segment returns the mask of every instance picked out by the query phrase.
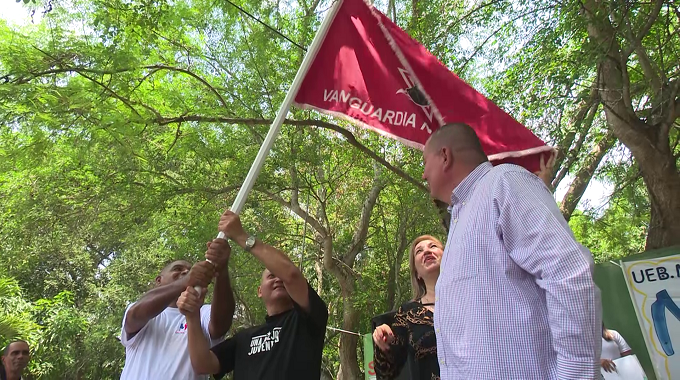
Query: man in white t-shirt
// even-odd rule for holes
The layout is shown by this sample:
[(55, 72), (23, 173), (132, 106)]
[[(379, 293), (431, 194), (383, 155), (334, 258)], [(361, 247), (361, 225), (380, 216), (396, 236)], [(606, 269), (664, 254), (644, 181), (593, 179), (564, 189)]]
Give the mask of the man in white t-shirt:
[(205, 261), (194, 264), (181, 260), (170, 263), (157, 275), (155, 288), (146, 293), (136, 302), (128, 306), (123, 319), (121, 338), (121, 342), (126, 349), (126, 362), (120, 380), (168, 380), (172, 379), (191, 380), (207, 380), (208, 376), (199, 376), (193, 371), (189, 357), (187, 335), (187, 324), (185, 316), (178, 312), (176, 303), (179, 296), (188, 286), (206, 288), (214, 277), (217, 277), (214, 287), (212, 305), (202, 305), (200, 312), (201, 329), (212, 344), (217, 343), (228, 331), (231, 325), (235, 306), (233, 295), (229, 280), (227, 265), (231, 250), (227, 240), (216, 239), (209, 243)]

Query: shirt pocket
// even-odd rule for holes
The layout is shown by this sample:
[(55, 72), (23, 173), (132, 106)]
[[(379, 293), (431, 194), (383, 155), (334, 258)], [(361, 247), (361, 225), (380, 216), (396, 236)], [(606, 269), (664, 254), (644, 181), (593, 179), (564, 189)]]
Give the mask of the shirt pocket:
[(444, 282), (459, 282), (477, 277), (480, 271), (481, 257), (474, 258), (474, 253), (462, 247), (458, 250), (455, 246), (451, 251), (446, 253), (451, 256), (446, 259), (446, 264), (440, 271), (440, 278), (444, 279)]

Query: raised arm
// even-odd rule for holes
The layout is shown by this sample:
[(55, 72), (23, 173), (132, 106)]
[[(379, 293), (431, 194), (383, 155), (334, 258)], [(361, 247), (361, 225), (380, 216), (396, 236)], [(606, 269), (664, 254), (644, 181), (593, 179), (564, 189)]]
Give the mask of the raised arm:
[[(169, 284), (156, 287), (143, 295), (128, 311), (126, 315), (124, 329), (130, 339), (135, 335), (152, 319), (158, 315), (173, 302), (175, 302), (182, 292), (188, 285), (205, 287), (209, 284), (213, 276), (213, 267), (210, 263), (204, 262), (200, 262), (193, 265), (190, 271), (182, 278)], [(171, 271), (186, 271), (186, 268), (179, 263), (168, 269)]]
[(537, 285), (545, 291), (549, 325), (552, 335), (553, 349), (557, 356), (557, 376), (561, 379), (576, 379), (593, 378), (599, 370), (599, 349), (601, 342), (601, 311), (599, 291), (593, 281), (592, 272), (594, 265), (590, 252), (577, 242), (551, 195), (537, 177), (528, 172), (519, 170), (505, 173), (499, 178), (494, 193), (499, 212), (499, 232), (511, 259), (524, 270), (533, 276)]
[[(310, 312), (310, 305), (307, 281), (294, 263), (281, 251), (257, 239), (254, 245), (250, 252), (253, 256), (263, 263), (266, 268), (283, 282), (286, 289), (293, 300), (297, 304), (306, 312)], [(219, 225), (219, 230), (242, 247), (246, 248), (246, 241), (249, 236), (243, 228), (239, 216), (230, 211), (226, 211), (221, 217)]]
[(193, 287), (189, 286), (182, 293), (177, 302), (177, 304), (180, 312), (186, 316), (187, 325), (188, 343), (191, 364), (194, 370), (198, 374), (215, 374), (220, 372), (220, 363), (216, 355), (210, 349), (210, 345), (202, 329), (201, 324), (200, 311), (207, 289), (203, 289), (200, 296)]
[(207, 244), (208, 248), (206, 254), (206, 258), (215, 264), (216, 278), (213, 291), (213, 298), (211, 308), (210, 321), (208, 327), (211, 339), (215, 339), (224, 336), (229, 330), (232, 323), (235, 307), (235, 303), (232, 289), (230, 283), (228, 268), (228, 263), (231, 252), (231, 248), (226, 240), (222, 239), (216, 239)]

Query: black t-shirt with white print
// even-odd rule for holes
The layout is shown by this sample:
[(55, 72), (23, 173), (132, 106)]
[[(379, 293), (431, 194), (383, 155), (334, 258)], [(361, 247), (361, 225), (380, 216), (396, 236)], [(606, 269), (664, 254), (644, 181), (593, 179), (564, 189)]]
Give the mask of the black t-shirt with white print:
[(220, 373), (215, 375), (215, 379), (220, 379), (227, 373), (234, 371), (233, 380), (314, 379), (320, 379), (322, 353), (328, 316), (327, 305), (308, 284), (309, 313), (305, 312), (300, 306), (294, 303), (294, 308), (283, 313), (266, 317), (266, 323), (246, 329), (212, 348), (220, 363)]

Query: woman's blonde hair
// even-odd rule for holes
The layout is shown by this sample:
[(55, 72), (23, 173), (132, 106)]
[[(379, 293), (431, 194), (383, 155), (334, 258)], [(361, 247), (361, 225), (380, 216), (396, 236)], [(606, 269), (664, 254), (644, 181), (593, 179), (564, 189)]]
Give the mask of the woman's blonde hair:
[(436, 243), (443, 250), (443, 245), (441, 241), (435, 237), (430, 235), (422, 235), (418, 237), (411, 243), (409, 253), (409, 264), (413, 298), (414, 301), (420, 300), (426, 293), (427, 289), (424, 280), (420, 278), (418, 278), (418, 274), (415, 265), (415, 250), (417, 245), (421, 242), (426, 240), (430, 240)]

